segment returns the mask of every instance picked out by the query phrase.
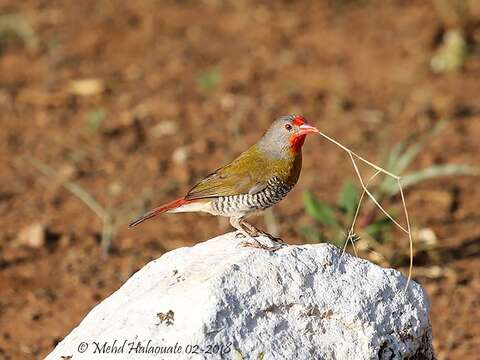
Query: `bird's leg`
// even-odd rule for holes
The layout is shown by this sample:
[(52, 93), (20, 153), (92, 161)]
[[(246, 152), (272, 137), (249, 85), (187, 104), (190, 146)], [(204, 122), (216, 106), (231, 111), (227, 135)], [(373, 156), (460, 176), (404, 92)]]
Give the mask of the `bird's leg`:
[(278, 247), (269, 247), (260, 243), (259, 241), (254, 238), (254, 236), (258, 236), (258, 232), (256, 228), (249, 224), (244, 221), (243, 217), (231, 217), (230, 220), (231, 225), (238, 230), (240, 234), (242, 234), (245, 238), (253, 240), (250, 242), (246, 242), (242, 243), (242, 247), (252, 247), (271, 251), (275, 251), (279, 249)]

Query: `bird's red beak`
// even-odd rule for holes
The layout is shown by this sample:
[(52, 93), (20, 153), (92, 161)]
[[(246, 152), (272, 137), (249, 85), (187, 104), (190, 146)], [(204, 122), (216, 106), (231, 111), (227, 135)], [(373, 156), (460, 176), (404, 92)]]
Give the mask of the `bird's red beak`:
[(319, 133), (319, 130), (315, 127), (305, 123), (299, 126), (299, 131), (298, 135), (306, 135), (312, 133)]

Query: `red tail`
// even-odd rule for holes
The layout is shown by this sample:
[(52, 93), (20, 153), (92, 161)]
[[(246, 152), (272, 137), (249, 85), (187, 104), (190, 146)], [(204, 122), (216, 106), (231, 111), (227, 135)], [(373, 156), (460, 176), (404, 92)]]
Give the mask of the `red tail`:
[(143, 215), (129, 224), (129, 227), (133, 227), (157, 215), (168, 211), (181, 206), (192, 201), (182, 198), (178, 199), (171, 202), (155, 208)]

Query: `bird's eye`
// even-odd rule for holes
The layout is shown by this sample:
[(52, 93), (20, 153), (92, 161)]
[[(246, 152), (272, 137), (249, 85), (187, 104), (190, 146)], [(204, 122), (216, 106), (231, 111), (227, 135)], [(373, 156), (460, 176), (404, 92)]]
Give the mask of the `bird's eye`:
[(286, 125), (285, 123), (285, 129), (289, 131), (293, 130), (292, 129), (292, 126), (291, 125), (287, 123)]

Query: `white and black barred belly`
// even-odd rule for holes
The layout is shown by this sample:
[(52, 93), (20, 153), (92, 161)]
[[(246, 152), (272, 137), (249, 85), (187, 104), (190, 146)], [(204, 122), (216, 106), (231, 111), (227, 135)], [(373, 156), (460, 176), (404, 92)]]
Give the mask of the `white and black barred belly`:
[(267, 182), (267, 186), (262, 190), (254, 194), (244, 194), (218, 197), (211, 203), (212, 209), (215, 214), (229, 217), (267, 209), (277, 203), (285, 197), (292, 188), (292, 186), (282, 181), (278, 177), (273, 177)]

